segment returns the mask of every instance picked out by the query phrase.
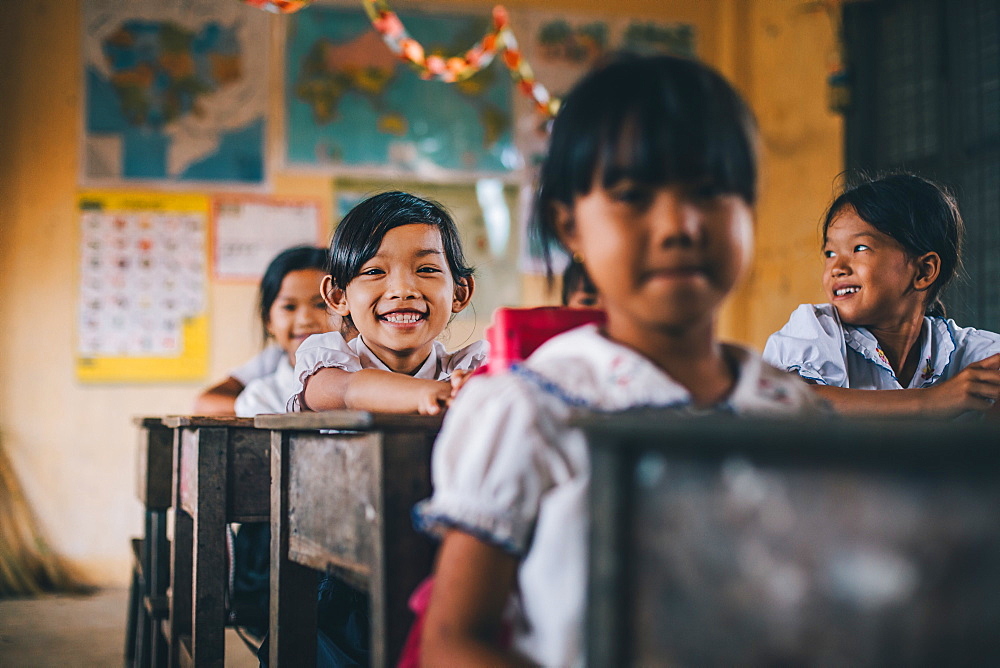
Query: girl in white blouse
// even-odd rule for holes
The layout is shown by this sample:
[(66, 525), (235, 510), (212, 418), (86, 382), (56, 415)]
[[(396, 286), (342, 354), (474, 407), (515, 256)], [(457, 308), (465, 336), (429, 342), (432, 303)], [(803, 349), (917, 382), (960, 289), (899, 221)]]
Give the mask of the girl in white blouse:
[[(1000, 334), (961, 326), (946, 317), (938, 296), (959, 269), (963, 224), (956, 201), (940, 185), (911, 174), (899, 173), (855, 184), (837, 197), (827, 211), (823, 226), (825, 266), (822, 279), (829, 303), (800, 305), (786, 325), (768, 339), (763, 355), (767, 362), (803, 377), (841, 413), (859, 415), (916, 415), (950, 417), (969, 411), (989, 411), (1000, 394)], [(870, 390), (898, 390), (873, 395)]]
[(235, 400), (235, 412), (237, 416), (250, 417), (264, 413), (284, 413), (288, 396), (294, 387), (294, 369), (296, 350), (309, 336), (329, 331), (340, 322), (340, 317), (329, 312), (320, 292), (326, 257), (323, 249), (309, 246), (299, 246), (282, 251), (271, 261), (262, 278), (259, 290), (259, 311), (265, 339), (274, 341), (274, 347), (282, 352), (273, 371), (249, 382)]
[(580, 411), (616, 411), (639, 407), (675, 408), (679, 414), (712, 411), (741, 414), (791, 415), (820, 409), (804, 383), (765, 364), (751, 351), (717, 341), (716, 323), (720, 306), (748, 266), (752, 245), (751, 209), (756, 195), (755, 124), (744, 102), (721, 76), (698, 62), (664, 56), (618, 60), (586, 76), (566, 98), (553, 126), (549, 153), (542, 170), (536, 218), (543, 241), (561, 243), (588, 270), (607, 312), (607, 327), (584, 326), (550, 339), (511, 373), (471, 379), (448, 411), (432, 459), (433, 496), (416, 509), (418, 524), (443, 538), (422, 636), (422, 661), (428, 665), (582, 665), (589, 463), (583, 435), (568, 423)]
[(328, 304), (359, 335), (348, 342), (337, 331), (309, 338), (298, 350), (295, 371), (295, 387), (288, 401), (289, 410), (314, 410), (351, 409), (405, 413), (437, 414), (448, 404), (468, 373), (486, 361), (487, 345), (480, 340), (450, 354), (437, 339), (454, 315), (469, 305), (475, 286), (472, 268), (466, 265), (457, 229), (449, 214), (437, 203), (402, 192), (387, 192), (370, 197), (353, 208), (342, 220), (331, 243), (321, 294)]

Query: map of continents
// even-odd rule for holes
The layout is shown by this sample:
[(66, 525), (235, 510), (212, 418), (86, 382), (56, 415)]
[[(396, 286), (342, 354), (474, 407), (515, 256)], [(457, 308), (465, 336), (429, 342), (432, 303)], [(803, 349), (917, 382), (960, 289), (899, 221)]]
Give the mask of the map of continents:
[(209, 20), (192, 27), (170, 20), (126, 18), (108, 25), (100, 36), (87, 35), (94, 43), (88, 53), (86, 73), (86, 175), (91, 178), (148, 179), (170, 179), (180, 181), (232, 181), (254, 183), (264, 178), (263, 148), (266, 87), (247, 80), (265, 78), (246, 56), (239, 25)]
[[(287, 162), (319, 166), (385, 167), (428, 175), (441, 170), (505, 171), (518, 167), (512, 136), (511, 84), (509, 75), (498, 62), (466, 81), (452, 84), (422, 80), (388, 50), (361, 10), (314, 6), (291, 17), (286, 58)], [(410, 34), (423, 44), (428, 53), (461, 54), (483, 36), (487, 23), (483, 18), (448, 14), (401, 14)]]

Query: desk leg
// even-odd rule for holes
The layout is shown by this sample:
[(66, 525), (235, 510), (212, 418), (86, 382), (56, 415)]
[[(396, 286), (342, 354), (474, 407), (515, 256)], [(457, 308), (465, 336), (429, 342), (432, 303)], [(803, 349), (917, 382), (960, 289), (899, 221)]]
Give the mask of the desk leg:
[(141, 661), (143, 654), (143, 635), (145, 631), (147, 618), (144, 614), (143, 590), (144, 586), (143, 579), (140, 574), (141, 566), (136, 564), (133, 569), (129, 592), (129, 598), (127, 614), (125, 645), (125, 666), (143, 668)]
[(225, 590), (228, 577), (225, 549), (225, 525), (227, 508), (228, 430), (221, 428), (202, 428), (185, 434), (197, 439), (197, 506), (193, 515), (193, 531), (194, 537), (192, 567), (193, 575), (192, 628), (192, 655), (195, 665), (222, 668), (224, 662), (225, 602)]
[[(382, 491), (378, 513), (380, 534), (376, 542), (370, 590), (371, 612), (372, 666), (391, 666), (396, 664), (414, 619), (408, 607), (408, 599), (416, 587), (432, 572), (434, 548), (430, 540), (416, 532), (412, 525), (411, 510), (416, 502), (428, 497), (431, 491), (429, 465), (433, 436), (425, 433), (389, 432), (383, 435), (384, 443), (377, 469), (381, 478), (376, 487)], [(413, 480), (421, 483), (405, 489), (382, 481), (394, 479), (392, 472), (411, 471)]]
[(144, 638), (146, 642), (143, 654), (143, 666), (150, 666), (154, 668), (163, 668), (167, 664), (168, 650), (161, 623), (166, 605), (170, 570), (170, 546), (167, 540), (167, 513), (165, 509), (147, 512), (146, 540), (144, 559), (149, 568), (145, 572), (145, 594), (152, 610), (148, 617), (148, 628)]
[(181, 665), (181, 637), (191, 634), (193, 519), (175, 503), (174, 528), (174, 539), (171, 546), (171, 568), (169, 606), (169, 665), (173, 667)]
[(317, 635), (317, 574), (313, 570), (288, 560), (289, 539), (288, 512), (289, 467), (288, 462), (291, 440), (289, 432), (271, 431), (271, 547), (269, 647), (269, 668), (312, 666), (316, 665)]

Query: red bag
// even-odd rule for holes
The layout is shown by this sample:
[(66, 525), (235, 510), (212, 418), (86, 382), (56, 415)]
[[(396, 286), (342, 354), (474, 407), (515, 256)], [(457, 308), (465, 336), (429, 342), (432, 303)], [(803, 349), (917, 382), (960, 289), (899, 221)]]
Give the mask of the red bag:
[(543, 343), (554, 336), (570, 329), (590, 323), (604, 324), (607, 316), (603, 310), (556, 306), (554, 307), (516, 308), (500, 307), (494, 312), (492, 324), (485, 329), (485, 337), (490, 345), (490, 362), (479, 370), (484, 373), (498, 374), (523, 361)]

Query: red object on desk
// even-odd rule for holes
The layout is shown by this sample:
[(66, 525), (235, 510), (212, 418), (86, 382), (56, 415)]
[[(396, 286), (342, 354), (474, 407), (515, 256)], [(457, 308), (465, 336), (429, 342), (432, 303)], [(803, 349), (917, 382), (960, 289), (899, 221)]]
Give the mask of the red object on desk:
[(494, 312), (492, 324), (485, 329), (485, 336), (490, 345), (490, 361), (481, 371), (488, 374), (497, 374), (524, 360), (543, 343), (554, 336), (570, 329), (590, 323), (604, 324), (607, 316), (603, 310), (561, 307), (514, 308), (501, 307)]

